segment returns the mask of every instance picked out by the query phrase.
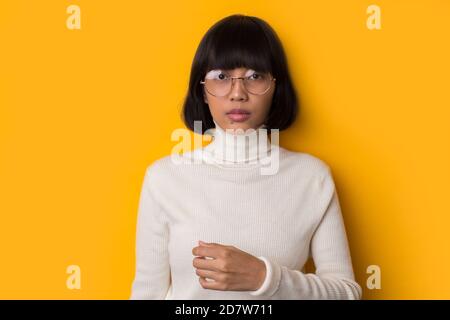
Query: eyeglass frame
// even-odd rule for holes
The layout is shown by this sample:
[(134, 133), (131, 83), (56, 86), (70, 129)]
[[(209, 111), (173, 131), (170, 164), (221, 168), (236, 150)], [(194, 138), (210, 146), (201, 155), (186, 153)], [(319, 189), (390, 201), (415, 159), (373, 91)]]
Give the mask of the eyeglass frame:
[[(199, 84), (203, 84), (207, 92), (212, 95), (216, 97), (224, 97), (230, 93), (232, 91), (234, 83), (233, 79), (242, 79), (243, 81), (246, 79), (250, 78), (252, 75), (251, 75), (247, 77), (229, 77), (227, 78), (231, 79), (231, 86), (229, 92), (227, 92), (227, 94), (220, 96), (212, 94), (207, 88), (205, 84), (205, 80), (201, 80)], [(271, 76), (270, 83), (267, 89), (262, 93), (258, 94), (248, 91), (244, 84), (244, 86), (243, 86), (248, 93), (255, 95), (262, 95), (266, 94), (271, 87), (272, 86), (272, 82), (275, 82), (276, 80), (277, 79)]]

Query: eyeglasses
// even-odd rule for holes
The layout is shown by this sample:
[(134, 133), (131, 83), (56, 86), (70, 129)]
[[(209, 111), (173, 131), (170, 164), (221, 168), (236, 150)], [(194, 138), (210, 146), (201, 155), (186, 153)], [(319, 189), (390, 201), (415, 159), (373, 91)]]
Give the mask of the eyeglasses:
[(206, 74), (204, 81), (199, 82), (204, 85), (207, 92), (214, 96), (218, 97), (222, 97), (227, 95), (231, 92), (233, 84), (233, 79), (242, 79), (246, 91), (252, 94), (257, 95), (262, 95), (266, 93), (270, 88), (272, 84), (276, 79), (272, 77), (269, 73), (260, 73), (250, 70), (251, 74), (244, 77), (231, 77), (227, 75), (227, 74), (220, 70), (211, 70)]

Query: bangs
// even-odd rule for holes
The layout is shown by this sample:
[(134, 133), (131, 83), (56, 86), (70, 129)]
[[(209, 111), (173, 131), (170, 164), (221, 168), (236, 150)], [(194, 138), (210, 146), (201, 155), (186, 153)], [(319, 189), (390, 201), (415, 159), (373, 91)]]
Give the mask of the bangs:
[(211, 41), (207, 47), (206, 60), (203, 72), (206, 74), (208, 71), (216, 69), (229, 70), (242, 67), (252, 69), (258, 72), (268, 72), (272, 73), (273, 69), (270, 48), (269, 44), (262, 28), (251, 20), (247, 19), (240, 19), (228, 24), (224, 24), (216, 28), (212, 28), (210, 37)]

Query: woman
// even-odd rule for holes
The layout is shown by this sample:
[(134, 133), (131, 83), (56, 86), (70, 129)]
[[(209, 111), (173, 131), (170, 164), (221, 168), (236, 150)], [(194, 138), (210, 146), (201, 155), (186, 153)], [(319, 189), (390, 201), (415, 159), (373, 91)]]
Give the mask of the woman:
[[(197, 124), (201, 125), (200, 133), (213, 135), (213, 141), (207, 146), (182, 155), (184, 162), (175, 162), (170, 155), (157, 160), (147, 168), (140, 197), (136, 242), (136, 272), (130, 299), (234, 299), (238, 300), (269, 299), (361, 299), (362, 291), (355, 279), (343, 220), (335, 187), (329, 166), (321, 160), (307, 153), (293, 152), (278, 146), (273, 140), (273, 134), (286, 129), (294, 122), (297, 114), (297, 99), (289, 74), (285, 55), (278, 37), (272, 28), (260, 18), (233, 14), (216, 23), (201, 40), (192, 65), (189, 88), (183, 109), (183, 119), (187, 127), (196, 132)], [(316, 267), (316, 273), (303, 273), (303, 267), (310, 256)]]

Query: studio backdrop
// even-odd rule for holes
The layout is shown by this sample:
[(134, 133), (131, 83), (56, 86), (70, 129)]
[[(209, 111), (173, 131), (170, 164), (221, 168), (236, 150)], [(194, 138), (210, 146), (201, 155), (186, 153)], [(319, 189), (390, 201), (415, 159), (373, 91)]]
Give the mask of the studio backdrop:
[(226, 16), (238, 13), (260, 17), (270, 23), (282, 40), (300, 104), (300, 113), (294, 126), (280, 133), (280, 145), (291, 150), (310, 153), (326, 161), (332, 169), (346, 227), (356, 280), (363, 286), (363, 299), (450, 299), (450, 201), (450, 100), (449, 96), (450, 52), (450, 1), (439, 0), (259, 1), (97, 1), (77, 0), (39, 1), (11, 0), (0, 2), (0, 299), (128, 299), (135, 270), (135, 239), (138, 202), (145, 170), (154, 160), (170, 154), (177, 141), (170, 138), (174, 130), (185, 127), (180, 115), (187, 88), (192, 59), (201, 37), (212, 24)]

